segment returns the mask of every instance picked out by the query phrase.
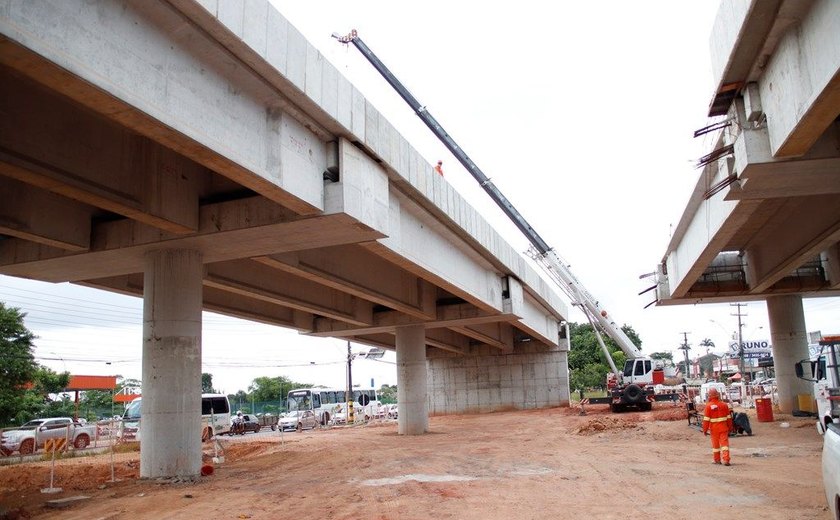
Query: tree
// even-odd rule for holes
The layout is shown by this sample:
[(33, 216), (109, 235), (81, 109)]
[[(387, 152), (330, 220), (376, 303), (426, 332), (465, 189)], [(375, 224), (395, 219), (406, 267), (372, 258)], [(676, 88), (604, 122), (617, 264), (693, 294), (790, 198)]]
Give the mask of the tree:
[(673, 362), (673, 352), (655, 352), (650, 354), (650, 358), (654, 360), (667, 360)]
[(202, 393), (217, 393), (213, 388), (212, 378), (213, 378), (212, 374), (208, 373), (202, 373), (201, 378)]
[(8, 307), (0, 301), (0, 424), (8, 424), (17, 415), (23, 403), (27, 385), (32, 383), (38, 366), (34, 359), (33, 350), (36, 336), (25, 327), (24, 322), (25, 313), (21, 313), (19, 308)]
[(378, 396), (380, 401), (384, 404), (393, 404), (397, 403), (398, 389), (397, 385), (391, 385), (383, 384), (378, 392)]
[(290, 390), (299, 387), (311, 385), (306, 384), (298, 384), (283, 376), (275, 377), (261, 377), (255, 378), (248, 389), (252, 400), (261, 402), (268, 401), (283, 401)]
[[(606, 375), (610, 370), (608, 362), (601, 348), (594, 330), (590, 324), (569, 323), (571, 343), (572, 347), (569, 353), (569, 366), (571, 373), (570, 385), (571, 389), (588, 388), (605, 388)], [(617, 368), (621, 371), (627, 356), (610, 337), (602, 334), (604, 342)], [(640, 349), (642, 343), (640, 338), (631, 326), (625, 325), (621, 328), (631, 341)]]

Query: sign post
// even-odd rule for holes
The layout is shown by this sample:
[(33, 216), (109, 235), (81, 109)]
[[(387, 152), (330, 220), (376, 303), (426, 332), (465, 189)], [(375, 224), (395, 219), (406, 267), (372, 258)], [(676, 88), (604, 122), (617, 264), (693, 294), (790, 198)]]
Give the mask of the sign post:
[(47, 494), (58, 493), (63, 491), (63, 489), (54, 487), (54, 479), (55, 457), (56, 451), (63, 451), (67, 443), (67, 438), (54, 438), (52, 439), (47, 439), (45, 442), (44, 450), (52, 454), (50, 477), (50, 486), (47, 488), (42, 488), (40, 492)]

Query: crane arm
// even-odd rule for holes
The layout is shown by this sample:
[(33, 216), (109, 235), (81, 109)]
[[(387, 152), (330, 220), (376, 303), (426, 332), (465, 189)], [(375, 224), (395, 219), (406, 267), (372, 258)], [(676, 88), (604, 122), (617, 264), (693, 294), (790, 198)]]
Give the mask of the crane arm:
[[(618, 345), (628, 357), (633, 359), (643, 357), (641, 353), (629, 338), (615, 323), (581, 284), (559, 257), (493, 183), (457, 144), (429, 112), (410, 92), (360, 38), (355, 30), (344, 36), (334, 33), (332, 37), (345, 44), (353, 44), (414, 111), (416, 114), (468, 171), (491, 198), (512, 221), (531, 243), (530, 254), (571, 299), (573, 304), (579, 306), (592, 324), (597, 323)], [(613, 364), (613, 371), (617, 372)]]
[(494, 184), (456, 143), (429, 112), (394, 75), (360, 38), (355, 30), (346, 36), (340, 36), (335, 33), (331, 36), (346, 44), (352, 43), (414, 111), (426, 125), (442, 142), (475, 179), (491, 198), (513, 222), (528, 239), (532, 245), (544, 254), (551, 249), (548, 245), (518, 211), (498, 189)]
[(642, 353), (638, 348), (600, 305), (598, 301), (584, 287), (552, 248), (547, 254), (539, 254), (538, 250), (532, 248), (528, 253), (564, 291), (574, 304), (579, 307), (593, 326), (597, 325), (608, 335), (613, 339), (629, 359), (634, 359), (643, 357)]

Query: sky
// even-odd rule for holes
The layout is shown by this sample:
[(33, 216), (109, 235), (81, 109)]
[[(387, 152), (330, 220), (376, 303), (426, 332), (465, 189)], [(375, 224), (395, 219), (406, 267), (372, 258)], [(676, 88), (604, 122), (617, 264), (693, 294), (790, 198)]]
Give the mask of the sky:
[[(707, 337), (723, 352), (737, 327), (737, 308), (724, 304), (645, 308), (653, 296), (637, 294), (653, 283), (639, 276), (653, 271), (664, 255), (672, 227), (676, 226), (699, 174), (693, 164), (711, 149), (710, 136), (694, 140), (693, 131), (709, 124), (706, 112), (714, 90), (709, 55), (709, 39), (718, 1), (698, 0), (555, 2), (425, 1), (410, 9), (405, 1), (272, 1), (275, 7), (346, 77), (363, 93), (432, 165), (441, 158), (446, 178), (517, 251), (527, 251), (528, 242), (357, 50), (329, 37), (354, 30), (430, 112), (573, 271), (585, 287), (618, 322), (631, 325), (641, 337), (643, 352), (676, 351), (686, 337), (693, 356), (706, 353), (697, 345)], [(0, 276), (0, 299), (29, 313), (25, 324), (38, 335), (35, 354), (46, 367), (78, 373), (140, 378), (142, 300), (66, 284), (48, 284)], [(347, 342), (342, 340), (311, 338), (282, 329), (205, 312), (203, 334), (203, 371), (212, 373), (215, 388), (230, 393), (246, 389), (255, 377), (283, 375), (296, 381), (331, 386), (345, 385)], [(839, 333), (840, 298), (805, 299), (807, 330)], [(394, 353), (388, 352), (382, 362), (357, 357), (353, 365), (354, 383), (397, 384)], [(769, 339), (766, 305), (752, 301), (741, 309), (744, 340)], [(353, 353), (368, 351), (365, 345), (351, 345)], [(581, 323), (586, 318), (573, 312), (570, 319)]]

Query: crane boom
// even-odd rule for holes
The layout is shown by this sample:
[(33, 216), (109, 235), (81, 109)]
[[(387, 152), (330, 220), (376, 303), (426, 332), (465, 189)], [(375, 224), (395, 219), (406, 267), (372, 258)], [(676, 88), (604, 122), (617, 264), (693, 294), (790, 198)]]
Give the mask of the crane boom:
[[(586, 315), (591, 324), (597, 323), (605, 333), (609, 335), (622, 350), (628, 358), (635, 359), (643, 357), (642, 353), (599, 305), (597, 300), (588, 292), (554, 251), (501, 192), (442, 127), (423, 105), (408, 90), (362, 40), (354, 29), (347, 35), (341, 36), (334, 32), (332, 36), (342, 43), (353, 44), (414, 111), (426, 125), (441, 141), (475, 179), (491, 198), (513, 222), (529, 241), (531, 245), (529, 255), (542, 266), (547, 273), (567, 295)], [(617, 370), (610, 360), (614, 372)]]

